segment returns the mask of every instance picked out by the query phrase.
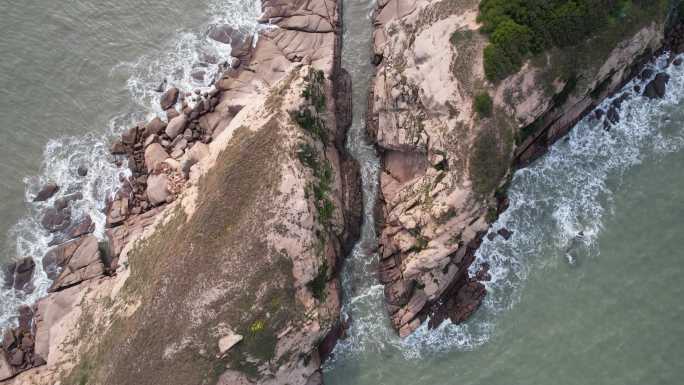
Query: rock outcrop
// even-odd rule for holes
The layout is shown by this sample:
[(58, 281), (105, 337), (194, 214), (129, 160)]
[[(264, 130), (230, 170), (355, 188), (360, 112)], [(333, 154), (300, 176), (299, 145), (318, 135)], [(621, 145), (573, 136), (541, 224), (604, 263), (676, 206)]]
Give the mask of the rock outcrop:
[[(72, 232), (63, 215), (45, 223), (66, 234), (43, 260), (43, 268), (54, 281), (48, 296), (36, 303), (30, 335), (35, 342), (34, 355), (18, 364), (14, 351), (0, 349), (0, 381), (8, 379), (8, 384), (100, 383), (123, 384), (321, 384), (320, 362), (339, 334), (340, 288), (338, 270), (342, 256), (358, 237), (362, 208), (358, 165), (343, 151), (351, 103), (336, 103), (336, 95), (350, 92), (339, 62), (340, 32), (339, 2), (327, 0), (293, 2), (263, 1), (263, 22), (275, 23), (279, 28), (263, 30), (254, 48), (250, 37), (220, 26), (209, 31), (210, 37), (231, 45), (231, 53), (239, 61), (226, 70), (212, 93), (187, 95), (173, 87), (162, 96), (160, 104), (167, 115), (130, 128), (110, 147), (113, 155), (132, 170), (119, 192), (107, 203), (105, 239), (99, 241), (85, 223)], [(68, 213), (68, 204), (51, 214)]]
[[(490, 224), (506, 206), (506, 182), (513, 168), (526, 165), (544, 152), (556, 140), (567, 133), (578, 120), (637, 73), (636, 69), (663, 46), (666, 9), (650, 13), (648, 18), (626, 26), (620, 38), (601, 36), (576, 45), (567, 56), (558, 49), (543, 53), (543, 60), (529, 60), (520, 71), (495, 84), (486, 79), (483, 68), (483, 51), (488, 43), (488, 36), (480, 32), (478, 1), (379, 0), (375, 11), (372, 60), (378, 67), (369, 98), (368, 130), (380, 151), (383, 168), (380, 179), (380, 254), (379, 279), (385, 286), (385, 296), (392, 323), (401, 336), (408, 336), (430, 315), (430, 326), (438, 326), (447, 316), (455, 323), (462, 322), (477, 309), (485, 294), (484, 286), (469, 274), (475, 253)], [(654, 79), (646, 93), (655, 97), (663, 95), (666, 79)], [(482, 100), (486, 108), (476, 109), (476, 98)], [(564, 67), (574, 69), (563, 74)], [(479, 278), (489, 276), (484, 270)]]

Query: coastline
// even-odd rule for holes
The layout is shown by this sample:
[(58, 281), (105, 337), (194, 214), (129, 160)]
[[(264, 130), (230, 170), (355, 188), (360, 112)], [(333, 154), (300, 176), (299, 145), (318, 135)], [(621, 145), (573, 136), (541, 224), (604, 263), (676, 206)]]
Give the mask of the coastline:
[[(454, 325), (464, 322), (478, 309), (486, 294), (486, 282), (490, 279), (489, 264), (475, 261), (475, 255), (484, 237), (507, 239), (513, 235), (507, 228), (491, 229), (491, 225), (508, 206), (506, 191), (512, 173), (542, 155), (577, 122), (634, 77), (641, 76), (649, 81), (641, 92), (649, 97), (663, 98), (667, 76), (641, 72), (643, 66), (669, 48), (681, 53), (681, 25), (676, 14), (641, 21), (629, 35), (596, 52), (591, 52), (585, 60), (592, 65), (579, 69), (581, 85), (554, 77), (551, 93), (542, 86), (554, 72), (554, 53), (549, 53), (545, 65), (530, 59), (522, 69), (498, 83), (487, 82), (482, 71), (482, 52), (489, 39), (479, 31), (477, 2), (463, 2), (459, 8), (449, 2), (389, 1), (380, 3), (374, 14), (375, 28), (372, 61), (378, 66), (370, 92), (368, 126), (383, 160), (378, 210), (381, 260), (378, 273), (393, 326), (402, 338), (410, 335), (429, 319), (429, 328), (436, 328), (449, 318)], [(487, 93), (492, 105), (491, 115), (482, 116), (475, 109), (475, 96)], [(608, 130), (622, 102), (618, 101), (604, 116)]]
[[(335, 230), (332, 258), (326, 284), (332, 297), (339, 297), (337, 271), (341, 258), (341, 249), (347, 250), (355, 241), (354, 229), (359, 226), (361, 208), (357, 165), (345, 154), (344, 140), (350, 105), (336, 103), (333, 94), (345, 95), (344, 73), (339, 65), (339, 22), (336, 2), (320, 1), (308, 17), (295, 16), (297, 11), (286, 6), (265, 1), (262, 5), (264, 12), (261, 23), (277, 20), (278, 28), (260, 31), (262, 35), (253, 47), (251, 37), (240, 39), (227, 33), (223, 36), (231, 43), (234, 60), (216, 84), (216, 89), (205, 93), (193, 93), (179, 99), (180, 91), (173, 88), (167, 89), (161, 99), (161, 106), (169, 119), (165, 121), (156, 118), (146, 124), (132, 127), (112, 144), (111, 152), (119, 159), (127, 159), (132, 174), (107, 207), (106, 244), (99, 244), (95, 238), (87, 234), (91, 226), (85, 226), (79, 231), (69, 233), (77, 239), (58, 246), (53, 258), (47, 258), (59, 267), (53, 271), (60, 271), (47, 297), (40, 300), (33, 309), (23, 308), (20, 326), (6, 334), (2, 370), (3, 378), (24, 372), (11, 382), (44, 381), (70, 366), (58, 368), (61, 355), (69, 356), (62, 346), (67, 340), (54, 329), (64, 329), (65, 325), (74, 325), (87, 309), (78, 305), (93, 298), (109, 297), (115, 300), (130, 273), (128, 255), (144, 239), (149, 239), (179, 206), (187, 212), (201, 204), (192, 191), (212, 168), (219, 149), (230, 141), (230, 136), (220, 134), (229, 127), (234, 131), (235, 117), (253, 114), (253, 104), (264, 103), (265, 93), (291, 73), (301, 62), (321, 69), (332, 81), (325, 87), (333, 110), (337, 104), (336, 119), (326, 118), (335, 134), (332, 148), (326, 150), (326, 156), (341, 160), (334, 162), (339, 186), (342, 230)], [(334, 346), (334, 337), (341, 330), (336, 321), (305, 339), (314, 342), (317, 334), (329, 335), (321, 352), (323, 356)], [(310, 377), (319, 371), (307, 364), (305, 370)], [(326, 317), (339, 321), (339, 308), (333, 312)], [(304, 52), (300, 51), (301, 39), (310, 42)], [(46, 364), (48, 369), (26, 370)], [(346, 127), (335, 128), (335, 120)], [(173, 109), (176, 104), (180, 104), (180, 111)]]

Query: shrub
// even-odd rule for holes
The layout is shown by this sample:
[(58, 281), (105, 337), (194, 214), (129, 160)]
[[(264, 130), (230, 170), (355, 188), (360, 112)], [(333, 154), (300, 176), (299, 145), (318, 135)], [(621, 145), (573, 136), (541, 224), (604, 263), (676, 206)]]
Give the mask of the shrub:
[(328, 269), (327, 262), (324, 261), (322, 265), (321, 265), (317, 274), (312, 281), (307, 283), (307, 287), (312, 293), (314, 297), (321, 302), (325, 300), (326, 296), (326, 291), (327, 275)]
[(489, 44), (484, 50), (484, 68), (485, 74), (488, 80), (495, 82), (502, 80), (519, 68), (520, 64), (512, 62), (509, 57), (502, 48), (494, 44)]
[(521, 25), (512, 20), (508, 19), (499, 24), (491, 36), (491, 40), (492, 44), (497, 45), (505, 52), (513, 63), (521, 63), (524, 56), (529, 52), (531, 43), (531, 32), (529, 28)]
[(490, 35), (491, 41), (484, 53), (485, 72), (488, 79), (492, 81), (498, 81), (519, 70), (526, 56), (539, 53), (553, 46), (560, 47), (572, 46), (584, 41), (595, 33), (612, 25), (621, 23), (629, 16), (664, 8), (663, 1), (641, 0), (482, 0), (479, 7), (478, 21), (483, 24), (482, 31)]
[(492, 99), (487, 92), (483, 92), (475, 96), (474, 103), (474, 108), (480, 117), (487, 117), (491, 116), (493, 105)]

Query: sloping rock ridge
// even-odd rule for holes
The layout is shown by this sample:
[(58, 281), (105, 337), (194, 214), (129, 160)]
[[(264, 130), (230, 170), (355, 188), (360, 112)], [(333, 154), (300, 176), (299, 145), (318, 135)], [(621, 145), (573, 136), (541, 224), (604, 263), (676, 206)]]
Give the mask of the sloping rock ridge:
[[(189, 95), (172, 87), (160, 97), (167, 116), (130, 128), (111, 147), (118, 161), (127, 160), (133, 174), (107, 206), (106, 239), (95, 238), (89, 221), (55, 241), (56, 245), (44, 259), (45, 269), (54, 281), (48, 296), (22, 310), (18, 327), (5, 332), (0, 353), (0, 381), (9, 384), (293, 384), (322, 384), (320, 366), (340, 333), (340, 285), (338, 275), (341, 258), (358, 236), (362, 210), (358, 165), (343, 151), (350, 111), (348, 74), (340, 68), (340, 3), (331, 0), (263, 1), (263, 23), (270, 22), (278, 28), (264, 28), (257, 41), (226, 26), (211, 31), (211, 36), (231, 44), (234, 57), (211, 93)], [(30, 269), (13, 266), (13, 280), (19, 287)]]
[[(449, 317), (454, 324), (465, 321), (479, 306), (485, 294), (484, 286), (477, 278), (487, 280), (487, 266), (477, 266), (474, 255), (490, 225), (506, 207), (506, 184), (514, 168), (529, 164), (605, 98), (615, 92), (665, 45), (680, 53), (681, 26), (666, 27), (667, 8), (661, 6), (637, 22), (621, 26), (620, 34), (600, 34), (567, 50), (553, 49), (527, 61), (520, 71), (497, 83), (488, 82), (483, 71), (483, 52), (489, 37), (482, 33), (478, 22), (479, 0), (381, 0), (375, 8), (372, 61), (378, 67), (370, 89), (367, 127), (380, 152), (383, 167), (380, 179), (379, 219), (380, 249), (379, 279), (385, 286), (386, 305), (393, 325), (402, 337), (410, 335), (429, 317), (431, 326), (437, 326)], [(657, 97), (664, 92), (666, 79), (655, 79), (646, 96)], [(498, 228), (500, 235), (512, 236), (507, 230)]]

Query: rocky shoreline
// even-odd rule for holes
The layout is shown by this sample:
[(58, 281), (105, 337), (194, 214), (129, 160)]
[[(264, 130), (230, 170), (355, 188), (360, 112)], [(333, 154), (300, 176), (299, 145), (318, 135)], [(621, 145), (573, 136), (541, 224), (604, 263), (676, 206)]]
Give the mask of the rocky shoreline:
[[(340, 266), (359, 237), (363, 211), (359, 164), (345, 151), (346, 133), (352, 123), (351, 77), (341, 66), (341, 0), (293, 2), (263, 0), (261, 23), (276, 26), (261, 30), (257, 41), (225, 25), (210, 30), (209, 36), (231, 46), (233, 56), (210, 92), (160, 87), (160, 106), (165, 115), (127, 129), (110, 147), (116, 163), (129, 167), (131, 176), (121, 180), (123, 186), (107, 204), (105, 239), (96, 238), (92, 218), (72, 218), (70, 203), (83, 198), (77, 192), (57, 200), (44, 212), (42, 226), (54, 236), (42, 266), (53, 282), (48, 295), (33, 306), (21, 307), (17, 327), (4, 331), (0, 353), (0, 382), (11, 384), (135, 383), (140, 384), (322, 384), (321, 365), (346, 327), (340, 322)], [(515, 169), (529, 164), (569, 131), (573, 125), (636, 75), (649, 81), (641, 92), (647, 97), (662, 97), (669, 78), (642, 69), (649, 60), (665, 51), (684, 53), (684, 28), (679, 20), (666, 28), (666, 18), (647, 20), (574, 78), (548, 78), (555, 68), (530, 63), (498, 85), (485, 81), (481, 57), (488, 38), (479, 33), (477, 1), (382, 0), (375, 9), (372, 60), (377, 70), (369, 90), (367, 128), (381, 156), (382, 169), (376, 219), (380, 236), (378, 278), (383, 285), (392, 324), (402, 338), (409, 335), (428, 319), (431, 328), (447, 320), (463, 323), (477, 310), (486, 294), (487, 264), (477, 264), (475, 255), (485, 236), (509, 239), (514, 233), (491, 225), (507, 205), (506, 183)], [(30, 292), (35, 263), (30, 256), (7, 267), (5, 283), (14, 289)], [(616, 98), (609, 110), (595, 115), (609, 131), (624, 98)], [(61, 187), (50, 183), (36, 194), (35, 201), (49, 201)], [(474, 100), (485, 93), (491, 102), (489, 115), (479, 111)], [(77, 175), (94, 172), (83, 166)]]
[[(449, 317), (454, 324), (464, 322), (480, 305), (486, 293), (483, 281), (488, 281), (487, 265), (477, 265), (475, 254), (485, 235), (507, 239), (513, 235), (506, 229), (491, 229), (491, 225), (507, 206), (506, 190), (508, 181), (514, 170), (525, 166), (546, 152), (555, 141), (562, 137), (582, 118), (636, 76), (650, 80), (642, 92), (647, 97), (663, 97), (668, 76), (641, 71), (644, 65), (665, 51), (681, 54), (682, 26), (676, 11), (666, 18), (666, 12), (654, 13), (616, 42), (602, 36), (577, 47), (575, 56), (586, 63), (570, 78), (557, 77), (553, 63), (568, 59), (560, 52), (548, 52), (545, 65), (532, 60), (517, 73), (496, 84), (487, 81), (483, 73), (482, 53), (488, 41), (487, 36), (479, 32), (478, 1), (458, 1), (387, 0), (379, 2), (375, 10), (372, 61), (378, 67), (369, 94), (368, 130), (381, 156), (380, 197), (377, 212), (380, 239), (378, 277), (385, 286), (386, 305), (393, 325), (401, 337), (409, 335), (429, 318), (429, 327), (436, 327)], [(610, 109), (596, 118), (605, 120), (606, 130), (619, 118), (620, 97)], [(476, 98), (489, 100), (489, 110), (478, 110)]]
[[(161, 88), (160, 106), (166, 115), (132, 127), (110, 146), (118, 165), (126, 162), (132, 177), (122, 179), (122, 187), (107, 205), (105, 239), (101, 241), (92, 234), (94, 227), (89, 217), (72, 221), (68, 200), (60, 202), (45, 212), (44, 227), (55, 234), (53, 247), (42, 261), (53, 282), (48, 295), (32, 307), (21, 308), (18, 327), (5, 331), (0, 352), (0, 380), (11, 384), (69, 382), (83, 375), (107, 378), (107, 371), (80, 373), (86, 357), (81, 353), (93, 349), (92, 341), (105, 341), (112, 337), (107, 332), (92, 334), (82, 317), (93, 311), (89, 322), (110, 324), (120, 317), (136, 318), (128, 310), (99, 308), (103, 299), (128, 309), (131, 299), (120, 299), (136, 279), (137, 250), (150, 242), (179, 209), (189, 214), (209, 204), (196, 194), (224, 166), (217, 160), (234, 150), (227, 150), (245, 125), (256, 131), (282, 130), (285, 144), (307, 133), (311, 118), (322, 130), (293, 154), (303, 162), (302, 148), (318, 149), (319, 155), (307, 153), (307, 162), (323, 157), (333, 177), (332, 181), (307, 182), (313, 177), (288, 161), (281, 188), (293, 188), (285, 195), (279, 193), (267, 204), (273, 208), (288, 207), (281, 217), (314, 226), (288, 229), (293, 224), (274, 224), (275, 232), (266, 232), (266, 238), (286, 247), (280, 251), (291, 258), (291, 283), (295, 300), (309, 318), (303, 323), (293, 316), (272, 332), (264, 320), (254, 320), (243, 335), (231, 332), (217, 335), (220, 361), (227, 362), (225, 373), (217, 373), (218, 384), (266, 383), (321, 384), (320, 363), (331, 350), (342, 330), (339, 320), (340, 287), (338, 273), (343, 255), (349, 251), (358, 237), (362, 212), (359, 166), (345, 151), (346, 132), (351, 122), (350, 78), (340, 65), (341, 1), (323, 0), (296, 4), (264, 0), (262, 21), (278, 27), (262, 29), (257, 42), (226, 25), (210, 32), (211, 37), (231, 45), (232, 59), (211, 92)], [(279, 357), (277, 364), (258, 365), (258, 354), (241, 350), (265, 329), (278, 337), (273, 349)], [(18, 290), (30, 290), (33, 262), (30, 257), (8, 268), (8, 281)], [(60, 187), (49, 184), (35, 198), (47, 201)], [(320, 239), (322, 249), (313, 255), (304, 241), (311, 237)], [(275, 128), (265, 115), (286, 116)], [(295, 124), (286, 122), (291, 116), (305, 133), (294, 134)], [(121, 352), (110, 360), (124, 362), (127, 352)], [(223, 323), (217, 328), (239, 330), (237, 325)], [(321, 101), (304, 96), (314, 88)], [(327, 190), (312, 197), (307, 191), (311, 188)], [(278, 282), (256, 282), (265, 290)], [(321, 72), (324, 77), (313, 76), (309, 67)], [(239, 167), (266, 167), (246, 162)], [(292, 108), (307, 119), (295, 119)], [(136, 298), (144, 306), (150, 298)], [(313, 178), (323, 178), (315, 168)], [(139, 328), (138, 334), (146, 330), (141, 322)], [(245, 221), (240, 227), (249, 227), (251, 222)], [(214, 215), (234, 215), (217, 211)], [(140, 377), (135, 383), (148, 383)], [(257, 368), (244, 371), (245, 365)], [(217, 349), (206, 346), (201, 351)]]

